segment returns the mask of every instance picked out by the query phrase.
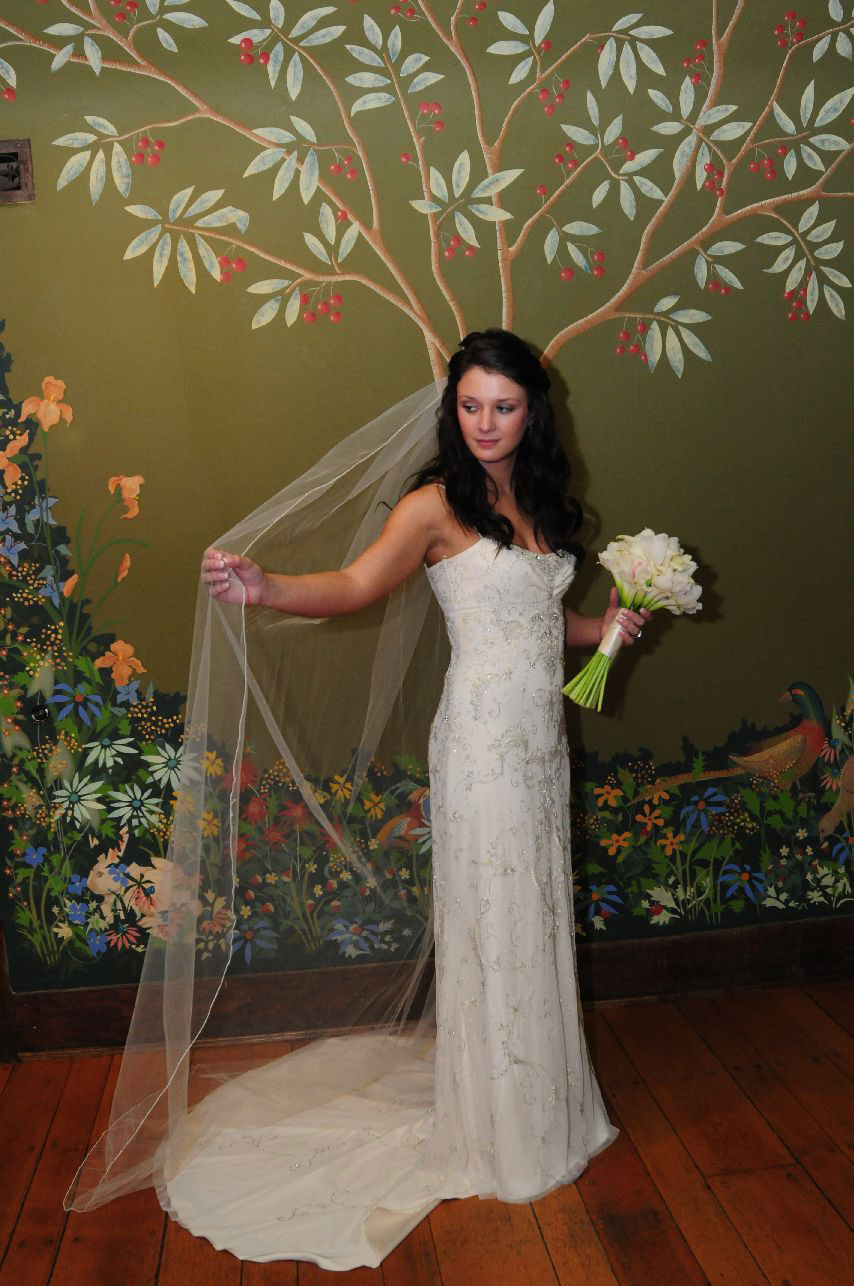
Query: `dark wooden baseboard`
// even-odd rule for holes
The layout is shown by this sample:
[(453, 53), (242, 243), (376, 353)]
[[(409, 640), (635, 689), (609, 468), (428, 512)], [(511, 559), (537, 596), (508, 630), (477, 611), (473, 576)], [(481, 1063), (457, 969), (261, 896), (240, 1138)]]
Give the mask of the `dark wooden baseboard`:
[[(592, 1003), (743, 987), (837, 979), (854, 976), (854, 914), (767, 925), (634, 940), (582, 943), (577, 950), (582, 1001)], [(227, 977), (202, 1040), (269, 1035), (297, 1036), (332, 1031), (358, 1015), (361, 1022), (377, 1021), (385, 1012), (387, 991), (399, 983), (405, 966), (379, 964), (309, 971)], [(118, 1049), (123, 1047), (137, 990), (135, 985), (12, 994), (7, 999), (12, 1038), (6, 1042), (6, 1057), (82, 1049)]]

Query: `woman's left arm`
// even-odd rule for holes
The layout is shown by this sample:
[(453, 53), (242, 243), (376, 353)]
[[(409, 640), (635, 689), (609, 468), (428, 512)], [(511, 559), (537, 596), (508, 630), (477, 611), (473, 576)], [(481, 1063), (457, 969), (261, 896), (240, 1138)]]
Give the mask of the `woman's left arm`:
[(601, 617), (588, 617), (564, 607), (565, 627), (565, 642), (568, 647), (597, 648), (605, 633), (615, 617), (619, 618), (621, 638), (624, 644), (632, 644), (639, 638), (645, 622), (651, 619), (652, 613), (645, 608), (638, 612), (619, 606), (617, 588), (612, 586), (608, 607)]

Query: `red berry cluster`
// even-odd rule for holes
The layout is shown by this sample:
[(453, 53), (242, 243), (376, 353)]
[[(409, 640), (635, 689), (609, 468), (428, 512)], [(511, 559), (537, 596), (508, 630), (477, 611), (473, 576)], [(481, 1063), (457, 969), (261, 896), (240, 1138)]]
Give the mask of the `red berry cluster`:
[[(474, 6), (475, 13), (484, 11), (487, 7), (486, 0), (479, 0)], [(473, 14), (467, 18), (468, 27), (474, 27), (478, 25), (478, 18)]]
[[(702, 66), (705, 62), (706, 56), (705, 51), (708, 45), (708, 41), (704, 39), (698, 39), (695, 44), (695, 53), (683, 57), (683, 67), (687, 69), (693, 66)], [(696, 70), (690, 75), (690, 79), (693, 84), (700, 83), (702, 76), (700, 71)]]
[(617, 138), (617, 146), (624, 152), (626, 160), (630, 161), (634, 159), (636, 154), (630, 147), (628, 138), (622, 135)]
[(10, 87), (6, 87), (3, 91), (2, 96), (4, 100), (10, 102), (15, 101), (16, 97), (16, 92), (14, 88)]
[[(772, 181), (776, 179), (777, 175), (773, 159), (769, 156), (764, 156), (761, 162), (755, 158), (747, 164), (749, 171), (756, 173), (763, 172), (766, 180)], [(788, 153), (788, 147), (784, 144), (779, 144), (776, 148), (777, 154), (783, 157)]]
[[(807, 292), (807, 287), (803, 286), (798, 290), (791, 289), (784, 292), (783, 298), (787, 305), (787, 319), (791, 321), (798, 320), (809, 321), (811, 316), (806, 300)], [(808, 271), (805, 280), (809, 281), (812, 277), (812, 271)]]
[(564, 148), (564, 152), (558, 152), (554, 154), (554, 163), (571, 171), (577, 168), (579, 163), (576, 157), (572, 154), (575, 149), (575, 144), (570, 140), (565, 143)]
[(161, 159), (161, 154), (167, 145), (163, 139), (156, 139), (152, 142), (147, 136), (142, 136), (139, 140), (136, 149), (131, 156), (131, 162), (136, 165), (141, 165), (145, 163), (152, 167), (159, 166)]
[[(707, 289), (713, 293), (719, 293), (724, 296), (731, 294), (731, 285), (721, 282), (718, 277), (712, 276), (708, 284)], [(713, 269), (714, 272), (714, 264)]]
[(241, 273), (245, 271), (247, 266), (246, 261), (241, 257), (233, 258), (223, 255), (218, 257), (217, 261), (221, 269), (220, 276), (220, 282), (224, 284), (231, 280), (232, 272)]
[[(448, 259), (452, 259), (456, 257), (457, 250), (462, 246), (462, 239), (457, 233), (450, 237), (448, 244), (443, 251), (444, 257)], [(476, 255), (476, 247), (472, 245), (466, 245), (463, 252), (466, 257), (471, 258)]]
[(109, 0), (110, 4), (116, 11), (114, 14), (114, 20), (118, 23), (123, 23), (127, 21), (129, 15), (134, 18), (139, 7), (138, 0)]
[(704, 170), (708, 176), (703, 185), (705, 189), (715, 192), (717, 196), (721, 197), (725, 195), (726, 188), (721, 183), (724, 174), (723, 170), (718, 168), (711, 162), (704, 163)]
[[(254, 40), (250, 37), (245, 37), (239, 41), (239, 48), (240, 52), (239, 57), (240, 62), (245, 65), (252, 65), (255, 61), (255, 56), (252, 52), (254, 48)], [(270, 55), (268, 51), (263, 50), (258, 53), (258, 59), (259, 65), (266, 66), (270, 60)]]
[(415, 8), (410, 5), (405, 7), (399, 4), (393, 4), (390, 9), (390, 13), (393, 15), (400, 15), (410, 19), (415, 18), (417, 12)]
[[(330, 174), (336, 177), (344, 173), (347, 179), (352, 181), (359, 177), (359, 172), (353, 164), (353, 158), (351, 154), (345, 155), (339, 162), (336, 151), (336, 161), (330, 164), (329, 169)], [(341, 217), (340, 210), (337, 217)]]
[(798, 16), (797, 11), (790, 9), (783, 14), (784, 21), (774, 26), (773, 33), (777, 39), (777, 45), (781, 48), (787, 48), (802, 42), (804, 38), (804, 30), (807, 25), (807, 18)]
[[(418, 106), (419, 117), (416, 123), (418, 127), (426, 128), (431, 123), (434, 131), (439, 132), (443, 131), (445, 127), (444, 121), (440, 119), (442, 111), (441, 103), (437, 101), (430, 102), (422, 99)], [(425, 116), (436, 118), (431, 121), (425, 122), (420, 119)]]
[(310, 324), (316, 323), (319, 314), (327, 316), (331, 323), (341, 323), (343, 316), (340, 309), (344, 298), (338, 293), (334, 293), (327, 299), (321, 299), (315, 309), (311, 307), (311, 298), (308, 292), (302, 292), (300, 296), (300, 302), (304, 310), (302, 314), (303, 321)]
[[(548, 116), (553, 116), (557, 105), (562, 104), (565, 98), (565, 91), (571, 87), (571, 79), (563, 78), (558, 83), (558, 88), (550, 90), (544, 87), (538, 91), (538, 100), (544, 104), (543, 111)], [(550, 47), (550, 42), (542, 41), (540, 48)]]
[(649, 361), (644, 350), (643, 337), (649, 328), (646, 322), (638, 321), (636, 325), (636, 333), (633, 340), (630, 330), (623, 328), (618, 335), (618, 342), (614, 350), (616, 356), (621, 357), (627, 352), (632, 355), (639, 356), (644, 364)]

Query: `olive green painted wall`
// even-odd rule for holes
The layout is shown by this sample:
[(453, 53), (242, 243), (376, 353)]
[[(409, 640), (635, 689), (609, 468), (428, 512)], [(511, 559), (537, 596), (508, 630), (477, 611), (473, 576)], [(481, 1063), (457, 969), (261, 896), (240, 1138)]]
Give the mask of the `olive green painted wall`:
[[(43, 51), (6, 46), (18, 73), (17, 100), (2, 103), (0, 133), (33, 139), (36, 203), (2, 209), (3, 301), (17, 397), (35, 393), (45, 373), (65, 379), (76, 419), (52, 434), (52, 484), (62, 499), (56, 513), (72, 528), (79, 510), (92, 510), (109, 474), (144, 473), (143, 511), (134, 534), (148, 540), (119, 603), (121, 628), (161, 689), (185, 683), (198, 553), (203, 545), (361, 422), (431, 378), (425, 345), (416, 327), (378, 297), (348, 282), (342, 324), (248, 327), (259, 299), (241, 288), (269, 272), (253, 260), (243, 278), (218, 287), (201, 267), (195, 296), (183, 286), (172, 260), (158, 289), (151, 288), (151, 254), (122, 263), (125, 245), (145, 226), (122, 210), (131, 200), (162, 208), (179, 188), (225, 186), (227, 200), (251, 212), (249, 241), (309, 261), (300, 230), (316, 228), (317, 197), (305, 208), (293, 190), (271, 203), (271, 172), (240, 179), (258, 146), (208, 120), (160, 131), (168, 140), (159, 169), (135, 168), (128, 203), (110, 182), (93, 208), (84, 175), (57, 194), (56, 177), (69, 152), (50, 143), (96, 112), (123, 132), (179, 116), (183, 102), (170, 88), (141, 76), (68, 64), (52, 76)], [(681, 381), (663, 364), (652, 376), (637, 360), (614, 357), (615, 322), (593, 326), (565, 345), (555, 357), (557, 403), (571, 410), (584, 501), (598, 522), (596, 543), (647, 524), (678, 534), (703, 564), (707, 611), (697, 621), (656, 623), (618, 711), (579, 719), (583, 742), (602, 751), (644, 743), (663, 756), (677, 753), (683, 732), (700, 744), (716, 742), (743, 716), (761, 722), (775, 716), (774, 699), (792, 678), (804, 677), (832, 701), (846, 673), (850, 536), (846, 463), (851, 423), (850, 329), (820, 304), (809, 327), (788, 323), (781, 297), (782, 276), (762, 273), (778, 252), (753, 240), (778, 223), (755, 217), (735, 229), (748, 248), (725, 262), (739, 268), (746, 288), (723, 298), (698, 291), (685, 255), (638, 292), (629, 305), (646, 309), (670, 291), (714, 316), (700, 329), (714, 362), (688, 357)], [(602, 104), (603, 124), (620, 109), (636, 147), (665, 146), (648, 174), (667, 187), (673, 139), (649, 132), (661, 114), (646, 94), (649, 87), (677, 92), (682, 54), (710, 29), (708, 7), (654, 0), (642, 20), (673, 27), (675, 35), (654, 42), (669, 70), (667, 80), (642, 67), (633, 97), (616, 74), (602, 91), (592, 46), (568, 62), (573, 85), (553, 118), (530, 99), (512, 123), (502, 168), (525, 167), (503, 196), (515, 229), (537, 209), (536, 182), (557, 183), (552, 153), (565, 139), (559, 121), (590, 126), (583, 98), (590, 87)], [(290, 108), (311, 121), (322, 141), (347, 139), (326, 90), (309, 76), (296, 105), (255, 66), (242, 66), (227, 38), (245, 21), (223, 4), (195, 6), (211, 23), (204, 32), (171, 26), (181, 53), (168, 55), (146, 31), (138, 43), (152, 59), (240, 122), (286, 125)], [(543, 258), (543, 224), (537, 226), (515, 266), (515, 330), (544, 346), (559, 327), (599, 306), (625, 275), (642, 225), (658, 204), (638, 194), (638, 217), (629, 223), (611, 196), (594, 214), (586, 180), (572, 187), (556, 209), (558, 220), (594, 219), (608, 257), (605, 279), (563, 282)], [(375, 167), (388, 243), (405, 264), (446, 344), (454, 344), (454, 325), (428, 270), (426, 220), (406, 204), (420, 194), (415, 170), (400, 163), (399, 152), (411, 143), (397, 107), (354, 116)], [(752, 122), (769, 93), (782, 57), (770, 32), (780, 5), (748, 0), (727, 56), (723, 100)], [(405, 52), (423, 48), (446, 78), (428, 91), (441, 97), (446, 130), (426, 137), (426, 153), (445, 174), (464, 145), (476, 156), (471, 97), (454, 60), (421, 19), (403, 23)], [(480, 222), (481, 252), (445, 265), (470, 329), (501, 319), (491, 226)], [(485, 54), (489, 41), (511, 37), (490, 6), (461, 38), (477, 67), (489, 133), (509, 98), (506, 75), (517, 59)], [(851, 64), (831, 50), (818, 65), (798, 50), (781, 100), (792, 115), (807, 79), (816, 76), (819, 104), (852, 82)], [(350, 102), (344, 75), (366, 68), (345, 53), (344, 40), (365, 44), (361, 16), (371, 12), (387, 34), (393, 22), (384, 3), (339, 6), (347, 33), (317, 52)], [(555, 51), (620, 17), (619, 5), (561, 4), (551, 35)], [(690, 191), (655, 244), (662, 251), (698, 229), (715, 198)], [(5, 0), (4, 17), (31, 32), (74, 16), (60, 7)], [(583, 611), (601, 610), (608, 581), (590, 562), (574, 602)], [(761, 176), (738, 173), (727, 206), (755, 199)], [(822, 202), (822, 216), (838, 218), (834, 239), (851, 230), (851, 206), (840, 200)], [(367, 211), (364, 180), (336, 185), (357, 211)], [(371, 252), (359, 242), (348, 266), (375, 273)], [(807, 34), (835, 24), (814, 4)], [(828, 186), (852, 187), (849, 158)], [(831, 127), (851, 137), (847, 108)], [(516, 4), (515, 13), (531, 20), (540, 6)], [(797, 181), (819, 178), (800, 164)]]

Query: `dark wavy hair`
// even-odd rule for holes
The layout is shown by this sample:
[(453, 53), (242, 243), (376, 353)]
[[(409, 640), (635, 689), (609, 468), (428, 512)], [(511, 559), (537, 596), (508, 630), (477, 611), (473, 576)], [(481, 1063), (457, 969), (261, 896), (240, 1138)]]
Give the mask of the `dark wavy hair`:
[(488, 497), (487, 472), (465, 444), (457, 416), (457, 385), (467, 370), (478, 368), (505, 376), (526, 390), (529, 420), (516, 454), (512, 476), (512, 487), (519, 510), (531, 520), (538, 544), (542, 536), (552, 550), (568, 550), (580, 561), (584, 550), (573, 538), (582, 523), (582, 506), (569, 494), (570, 463), (557, 435), (549, 393), (550, 379), (529, 346), (515, 334), (497, 327), (466, 335), (449, 361), (447, 382), (437, 413), (437, 454), (418, 474), (407, 489), (408, 493), (432, 482), (444, 482), (447, 502), (461, 524), (499, 542), (502, 547), (511, 547), (514, 533), (510, 520), (494, 511)]

